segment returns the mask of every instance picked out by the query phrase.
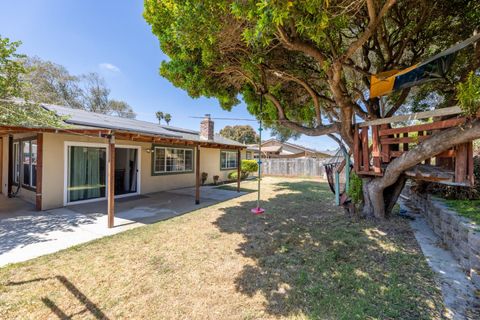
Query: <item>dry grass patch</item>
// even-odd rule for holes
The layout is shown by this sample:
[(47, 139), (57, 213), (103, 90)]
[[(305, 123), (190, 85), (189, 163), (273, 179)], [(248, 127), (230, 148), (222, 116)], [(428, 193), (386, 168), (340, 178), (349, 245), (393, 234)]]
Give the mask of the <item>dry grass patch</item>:
[[(369, 221), (352, 222), (333, 203), (332, 196), (326, 185), (317, 182), (282, 178), (267, 178), (263, 180), (266, 215), (254, 217), (249, 210), (255, 206), (256, 193), (250, 194), (173, 219), (98, 240), (34, 260), (0, 269), (0, 319), (23, 318), (44, 319), (57, 317), (127, 319), (260, 319), (279, 318), (302, 319), (438, 319), (442, 309), (441, 297), (426, 263), (406, 222), (397, 218), (378, 226)], [(243, 183), (245, 188), (255, 188), (256, 181)]]

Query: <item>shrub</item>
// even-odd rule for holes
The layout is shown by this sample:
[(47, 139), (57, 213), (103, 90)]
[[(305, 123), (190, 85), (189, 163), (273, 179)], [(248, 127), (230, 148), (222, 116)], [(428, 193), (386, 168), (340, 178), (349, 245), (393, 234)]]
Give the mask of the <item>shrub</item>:
[(201, 181), (203, 186), (204, 185), (208, 177), (208, 173), (204, 172), (202, 172), (201, 177)]
[[(231, 180), (237, 180), (237, 171), (233, 171), (228, 174), (228, 179)], [(248, 173), (244, 173), (242, 170), (241, 175), (241, 180), (243, 180), (247, 178), (248, 177)]]
[(214, 177), (213, 175), (213, 180), (215, 185), (218, 183), (219, 177), (220, 176), (216, 175)]
[(466, 116), (474, 116), (477, 112), (480, 107), (480, 76), (476, 75), (471, 71), (466, 81), (457, 85), (457, 98), (459, 102), (461, 108), (463, 112)]
[[(242, 180), (247, 178), (248, 177), (250, 173), (258, 171), (258, 165), (257, 160), (242, 160), (241, 163), (241, 178)], [(228, 174), (229, 181), (230, 180), (237, 180), (237, 171), (233, 171)]]
[(354, 204), (359, 204), (362, 202), (363, 198), (363, 183), (361, 179), (356, 173), (352, 171), (350, 175), (350, 185), (349, 189), (348, 194), (350, 198)]
[(256, 160), (242, 160), (241, 163), (241, 170), (243, 174), (243, 172), (250, 173), (258, 171), (258, 164)]

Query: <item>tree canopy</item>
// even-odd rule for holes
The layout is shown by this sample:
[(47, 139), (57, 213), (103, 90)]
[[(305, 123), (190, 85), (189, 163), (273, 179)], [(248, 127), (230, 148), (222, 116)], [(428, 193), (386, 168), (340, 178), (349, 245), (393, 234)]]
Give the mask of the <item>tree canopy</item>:
[(455, 82), (465, 78), (469, 71), (478, 67), (478, 60), (472, 59), (472, 46), (460, 53), (451, 78), (427, 84), (417, 89), (406, 89), (381, 99), (368, 99), (370, 75), (388, 70), (408, 67), (472, 35), (480, 23), (480, 4), (476, 1), (450, 0), (431, 1), (423, 0), (332, 0), (286, 1), (264, 0), (260, 1), (212, 0), (193, 1), (161, 0), (145, 0), (144, 17), (151, 26), (154, 34), (159, 38), (162, 50), (171, 58), (161, 64), (160, 73), (175, 85), (186, 90), (193, 97), (205, 96), (217, 98), (223, 108), (228, 110), (239, 103), (239, 97), (243, 98), (252, 114), (260, 116), (258, 95), (262, 93), (267, 100), (262, 116), (268, 127), (280, 126), (308, 135), (339, 133), (347, 143), (351, 143), (353, 119), (371, 119), (394, 114), (401, 108), (433, 108), (453, 104), (455, 100)]
[[(19, 126), (23, 125), (32, 127), (36, 126), (59, 127), (62, 125), (61, 120), (52, 113), (33, 103), (23, 103), (30, 100), (29, 93), (25, 86), (23, 78), (28, 72), (21, 60), (25, 57), (16, 52), (21, 43), (19, 42), (12, 42), (7, 38), (0, 37), (0, 125), (6, 125)], [(13, 101), (18, 98), (20, 101)]]
[[(477, 32), (480, 24), (480, 2), (475, 0), (277, 0), (145, 0), (144, 17), (160, 41), (161, 49), (170, 59), (163, 61), (159, 73), (193, 97), (215, 97), (224, 109), (229, 110), (243, 99), (250, 113), (264, 120), (267, 127), (274, 128), (285, 136), (292, 132), (314, 136), (328, 135), (342, 145), (353, 146), (354, 124), (360, 121), (392, 116), (396, 113), (439, 108), (457, 104), (457, 82), (464, 82), (472, 71), (477, 72), (480, 65), (480, 44), (459, 51), (449, 74), (440, 80), (432, 81), (417, 87), (403, 89), (387, 96), (370, 98), (369, 93), (371, 75), (386, 71), (400, 70), (410, 67), (470, 37)], [(457, 127), (434, 134), (407, 152), (387, 164), (382, 177), (363, 177), (364, 212), (373, 211), (376, 217), (385, 217), (388, 208), (392, 208), (398, 196), (383, 196), (402, 189), (405, 182), (402, 175), (405, 170), (454, 146), (480, 137), (480, 121), (472, 120), (468, 128)], [(260, 96), (266, 99), (262, 109), (260, 105)]]
[(26, 72), (22, 78), (29, 96), (30, 100), (39, 103), (55, 104), (99, 113), (115, 115), (120, 117), (135, 118), (136, 116), (131, 106), (126, 102), (110, 98), (110, 91), (104, 79), (97, 73), (93, 72), (80, 75), (72, 75), (64, 66), (35, 57), (26, 57), (24, 61)]
[(246, 144), (251, 144), (258, 143), (259, 139), (258, 135), (253, 128), (249, 125), (236, 125), (234, 126), (226, 126), (220, 130), (219, 134), (226, 138), (227, 138)]

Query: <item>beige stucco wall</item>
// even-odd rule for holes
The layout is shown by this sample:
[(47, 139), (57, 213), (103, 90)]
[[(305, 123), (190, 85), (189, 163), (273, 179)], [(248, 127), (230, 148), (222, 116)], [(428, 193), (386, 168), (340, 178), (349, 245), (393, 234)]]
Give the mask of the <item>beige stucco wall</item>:
[[(44, 133), (43, 156), (44, 154), (43, 166), (42, 201), (44, 210), (60, 207), (64, 206), (65, 166), (65, 148), (66, 142), (78, 142), (99, 143), (106, 144), (108, 140), (101, 138), (88, 137), (79, 135)], [(152, 148), (152, 144), (128, 141), (117, 140), (115, 144), (120, 145), (136, 146), (141, 148), (140, 155), (140, 192), (143, 194), (184, 187), (195, 186), (195, 173), (185, 173), (153, 176), (151, 171), (152, 161), (152, 155), (146, 151)], [(206, 148), (201, 148), (200, 171), (208, 173), (207, 183), (213, 183), (213, 176), (218, 175), (220, 182), (228, 179), (228, 174), (235, 170), (220, 170), (220, 149)], [(8, 183), (8, 136), (2, 136), (1, 154), (2, 158), (1, 165), (2, 184), (0, 189), (3, 194), (7, 195)], [(35, 192), (25, 189), (21, 189), (18, 196), (28, 202), (35, 203)], [(19, 139), (34, 136), (31, 134), (14, 135), (14, 139)], [(246, 151), (242, 149), (242, 160), (246, 155)]]
[[(93, 138), (82, 136), (62, 134), (45, 133), (43, 149), (44, 154), (43, 171), (43, 190), (42, 194), (43, 210), (64, 206), (65, 169), (65, 148), (66, 142), (80, 142), (99, 143), (106, 144), (108, 140), (101, 138)], [(153, 176), (151, 171), (152, 161), (152, 155), (146, 151), (152, 148), (152, 144), (137, 142), (117, 140), (115, 145), (122, 145), (137, 146), (141, 147), (140, 158), (140, 192), (144, 194), (184, 187), (195, 186), (195, 173), (185, 173)], [(201, 172), (208, 172), (208, 178), (207, 183), (213, 183), (213, 176), (220, 175), (220, 181), (226, 180), (229, 172), (234, 170), (224, 171), (220, 170), (220, 149), (205, 148), (201, 148), (200, 168)], [(245, 149), (242, 152), (242, 158), (245, 158)]]

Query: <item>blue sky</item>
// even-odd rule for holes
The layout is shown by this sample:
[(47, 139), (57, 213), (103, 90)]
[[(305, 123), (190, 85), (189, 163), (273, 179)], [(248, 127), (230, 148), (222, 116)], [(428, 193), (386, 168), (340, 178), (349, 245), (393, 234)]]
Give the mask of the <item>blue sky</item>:
[[(243, 103), (230, 112), (222, 110), (216, 100), (203, 98), (191, 99), (183, 90), (176, 88), (158, 74), (161, 61), (167, 58), (160, 50), (158, 40), (151, 32), (149, 27), (142, 17), (143, 0), (0, 0), (0, 35), (23, 43), (19, 51), (25, 54), (38, 57), (63, 65), (73, 74), (80, 74), (93, 71), (98, 72), (105, 78), (110, 89), (112, 98), (124, 100), (132, 106), (140, 119), (150, 121), (156, 121), (154, 113), (159, 110), (172, 114), (172, 125), (198, 130), (200, 120), (191, 117), (210, 113), (214, 117), (242, 118), (255, 119), (247, 111)], [(336, 149), (336, 144), (327, 137), (303, 137), (293, 142), (321, 150), (328, 149)], [(215, 120), (215, 126), (217, 133), (224, 125), (251, 124), (255, 129), (259, 126), (254, 122)], [(266, 139), (271, 135), (265, 131)]]

